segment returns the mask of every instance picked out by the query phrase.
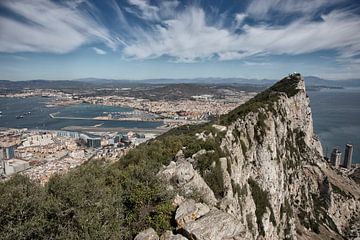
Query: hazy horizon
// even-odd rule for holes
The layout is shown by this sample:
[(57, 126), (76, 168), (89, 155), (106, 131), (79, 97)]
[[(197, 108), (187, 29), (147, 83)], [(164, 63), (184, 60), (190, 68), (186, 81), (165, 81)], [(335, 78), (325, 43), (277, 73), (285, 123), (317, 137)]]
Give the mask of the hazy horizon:
[[(199, 79), (204, 80), (219, 80), (224, 79), (222, 80), (232, 79), (262, 81), (277, 81), (288, 75), (284, 75), (276, 79), (272, 78), (248, 78), (239, 76), (239, 77), (204, 77), (182, 78), (171, 78), (167, 77), (155, 78), (141, 78), (137, 79), (121, 78), (111, 78), (91, 77), (87, 77), (71, 79), (17, 79), (13, 80), (9, 79), (0, 79), (0, 81), (10, 81), (14, 82), (27, 81), (72, 81), (93, 80), (99, 80), (120, 81), (141, 81), (162, 80), (175, 80), (173, 81), (180, 80), (195, 80)], [(324, 78), (317, 76), (304, 76), (304, 78), (317, 78), (322, 80), (337, 81), (360, 81), (360, 76), (359, 78), (339, 79)]]

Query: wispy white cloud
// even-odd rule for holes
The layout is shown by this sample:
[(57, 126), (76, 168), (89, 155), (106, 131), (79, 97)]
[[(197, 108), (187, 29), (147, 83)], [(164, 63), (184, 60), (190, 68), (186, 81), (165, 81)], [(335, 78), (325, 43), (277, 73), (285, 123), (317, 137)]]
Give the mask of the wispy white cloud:
[(4, 0), (0, 4), (16, 14), (27, 20), (23, 21), (17, 19), (0, 16), (0, 52), (42, 52), (65, 53), (73, 50), (86, 43), (100, 41), (113, 49), (117, 48), (118, 43), (105, 27), (85, 13), (78, 10), (74, 7), (72, 8), (66, 5), (57, 4), (51, 1), (45, 0), (35, 0), (31, 1), (21, 0), (14, 1)]
[(245, 33), (239, 36), (239, 43), (246, 43), (246, 48), (248, 52), (263, 52), (277, 54), (290, 54), (294, 55), (299, 54), (309, 53), (321, 50), (327, 50), (332, 49), (337, 50), (341, 53), (346, 52), (350, 49), (355, 50), (360, 50), (360, 32), (354, 32), (354, 29), (360, 29), (360, 18), (348, 12), (336, 11), (322, 16), (322, 21), (313, 22), (302, 19), (298, 20), (287, 26), (279, 27), (257, 26), (258, 27), (245, 26), (244, 29)]
[(205, 14), (202, 9), (194, 7), (190, 7), (173, 19), (164, 21), (162, 25), (157, 25), (154, 32), (143, 32), (134, 44), (131, 44), (124, 48), (124, 54), (129, 57), (140, 58), (152, 58), (167, 55), (176, 58), (181, 61), (190, 61), (204, 58), (208, 58), (221, 51), (224, 46), (221, 45), (228, 45), (235, 40), (231, 34), (226, 29), (219, 29), (207, 25), (205, 19)]
[(157, 6), (153, 6), (149, 4), (148, 0), (128, 0), (129, 3), (137, 8), (138, 9), (128, 8), (127, 9), (128, 11), (132, 13), (139, 15), (137, 16), (146, 20), (151, 20), (153, 21), (160, 20), (159, 15), (159, 9)]
[(110, 0), (106, 2), (112, 7), (112, 8), (115, 12), (117, 19), (122, 26), (123, 27), (129, 27), (129, 24), (125, 16), (124, 15), (123, 11), (119, 5), (116, 0)]
[(151, 5), (149, 0), (128, 0), (128, 3), (133, 7), (126, 7), (125, 10), (130, 13), (144, 20), (158, 22), (172, 17), (176, 14), (175, 9), (179, 6), (180, 2), (176, 0), (163, 0), (158, 2), (158, 6)]
[(266, 18), (270, 17), (270, 12), (272, 11), (284, 13), (297, 13), (310, 14), (315, 12), (326, 6), (327, 7), (342, 1), (344, 0), (300, 0), (302, 1), (296, 0), (253, 0), (249, 5), (247, 9), (247, 13), (251, 16), (257, 18)]
[(94, 50), (96, 54), (101, 55), (106, 55), (107, 53), (107, 52), (99, 48), (95, 47), (91, 48)]
[(243, 13), (239, 13), (235, 15), (235, 28), (239, 28), (243, 23), (245, 19), (247, 16), (247, 14)]
[(244, 64), (246, 66), (271, 66), (273, 65), (269, 62), (258, 62), (248, 61), (244, 61), (243, 65)]
[(173, 19), (163, 21), (151, 30), (141, 32), (135, 42), (130, 43), (124, 49), (125, 56), (132, 58), (154, 58), (165, 55), (175, 58), (178, 61), (183, 61), (187, 62), (201, 59), (216, 58), (223, 60), (242, 59), (253, 55), (284, 54), (295, 55), (309, 53), (322, 50), (334, 50), (338, 51), (340, 57), (350, 57), (359, 53), (360, 49), (360, 31), (353, 31), (360, 28), (360, 17), (348, 11), (334, 11), (322, 16), (322, 19), (318, 21), (311, 21), (306, 17), (300, 18), (287, 25), (277, 26), (268, 25), (264, 24), (260, 25), (241, 25), (246, 15), (235, 15), (235, 21), (241, 28), (241, 33), (237, 33), (230, 28), (220, 27), (216, 23), (210, 26), (206, 20), (205, 13), (203, 9), (196, 7), (189, 7), (182, 12), (175, 15)]

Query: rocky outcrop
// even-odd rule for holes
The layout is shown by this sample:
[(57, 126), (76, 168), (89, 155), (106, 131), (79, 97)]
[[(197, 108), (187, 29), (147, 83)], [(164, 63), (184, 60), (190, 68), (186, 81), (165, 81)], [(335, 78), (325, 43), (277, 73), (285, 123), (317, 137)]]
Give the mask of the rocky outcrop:
[(191, 159), (185, 159), (181, 150), (175, 157), (175, 162), (173, 161), (158, 174), (160, 178), (168, 182), (186, 197), (187, 196), (192, 196), (196, 194), (207, 204), (211, 205), (215, 205), (217, 201), (213, 192), (209, 186), (206, 183), (199, 173), (195, 170), (193, 166), (190, 162), (195, 160)]
[[(210, 132), (202, 130), (194, 135), (201, 141), (217, 141), (223, 154), (205, 169), (199, 169), (199, 159), (204, 160), (204, 156), (211, 158), (216, 152), (203, 149), (187, 159), (181, 150), (171, 163), (159, 172), (159, 177), (166, 181), (179, 194), (175, 202), (179, 206), (176, 213), (177, 231), (189, 239), (316, 239), (331, 238), (335, 239), (352, 238), (360, 234), (357, 224), (360, 217), (360, 187), (353, 180), (337, 171), (323, 159), (321, 143), (313, 131), (311, 111), (303, 80), (300, 75), (296, 74), (283, 79), (272, 87), (220, 119), (219, 123)], [(216, 171), (217, 176), (221, 176), (222, 184), (212, 185), (209, 179), (209, 171)], [(213, 186), (222, 186), (220, 193)]]
[(178, 227), (180, 228), (184, 227), (187, 223), (194, 221), (208, 213), (211, 209), (205, 204), (199, 203), (195, 203), (195, 201), (191, 199), (189, 199), (182, 203), (178, 208), (176, 212), (175, 219), (176, 222)]
[(210, 212), (201, 218), (195, 221), (191, 221), (186, 223), (180, 230), (182, 234), (190, 239), (203, 240), (214, 239), (212, 240), (232, 239), (237, 237), (240, 239), (242, 231), (244, 231), (238, 221), (235, 217), (225, 212), (215, 209)]

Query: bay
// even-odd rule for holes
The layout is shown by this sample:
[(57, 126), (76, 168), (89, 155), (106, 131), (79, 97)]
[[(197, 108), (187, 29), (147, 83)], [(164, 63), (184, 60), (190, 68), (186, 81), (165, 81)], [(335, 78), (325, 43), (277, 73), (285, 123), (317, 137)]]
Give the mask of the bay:
[[(103, 115), (104, 112), (128, 112), (134, 110), (130, 108), (82, 104), (62, 107), (48, 108), (45, 105), (49, 99), (38, 97), (33, 97), (29, 98), (0, 98), (0, 110), (3, 114), (0, 118), (0, 127), (42, 129), (52, 129), (57, 130), (67, 126), (93, 126), (101, 123), (103, 128), (112, 127), (141, 128), (155, 128), (161, 125), (156, 122), (122, 121), (83, 120), (75, 119), (53, 119), (49, 117), (50, 113), (60, 112), (60, 116), (67, 116), (91, 118)], [(319, 136), (322, 144), (325, 155), (330, 156), (331, 151), (334, 147), (338, 147), (344, 154), (345, 144), (350, 143), (354, 145), (353, 162), (360, 163), (360, 88), (347, 88), (343, 89), (323, 89), (319, 91), (308, 91), (312, 110), (315, 133)], [(23, 120), (15, 118), (19, 115), (24, 115)], [(28, 111), (32, 115), (25, 115)]]
[[(49, 114), (59, 112), (59, 116), (82, 117), (87, 118), (91, 118), (104, 115), (104, 112), (110, 113), (115, 112), (117, 113), (133, 111), (133, 109), (121, 107), (105, 106), (86, 104), (80, 104), (76, 105), (55, 107), (49, 108), (45, 106), (50, 99), (38, 97), (31, 97), (27, 98), (0, 98), (0, 111), (2, 111), (2, 115), (0, 118), (0, 127), (15, 128), (44, 129), (58, 130), (68, 126), (92, 126), (100, 124), (102, 128), (120, 127), (129, 128), (156, 128), (162, 124), (158, 122), (130, 121), (108, 121), (88, 119), (58, 119), (50, 118)], [(21, 115), (25, 117), (18, 120), (16, 117)], [(29, 112), (32, 114), (25, 114)]]

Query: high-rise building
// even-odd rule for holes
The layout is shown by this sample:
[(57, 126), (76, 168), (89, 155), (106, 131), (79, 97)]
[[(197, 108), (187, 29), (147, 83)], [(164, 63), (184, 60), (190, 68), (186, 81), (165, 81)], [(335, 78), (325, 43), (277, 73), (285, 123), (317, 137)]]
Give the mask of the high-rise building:
[(115, 136), (114, 141), (114, 143), (119, 143), (121, 140), (123, 136), (123, 135), (119, 133)]
[(4, 160), (0, 158), (0, 176), (5, 174), (5, 164)]
[(101, 138), (99, 137), (91, 137), (87, 139), (87, 146), (93, 148), (100, 148), (101, 146)]
[(352, 164), (353, 147), (351, 144), (346, 144), (345, 151), (343, 166), (344, 167), (350, 169)]
[(5, 160), (11, 159), (14, 158), (14, 147), (12, 146), (9, 146), (5, 147), (0, 147), (0, 175), (6, 174), (5, 173)]
[(86, 145), (87, 146), (93, 148), (100, 148), (101, 146), (101, 137), (98, 137), (94, 135), (90, 135), (89, 133), (89, 135), (81, 133), (79, 136)]
[(339, 167), (341, 159), (341, 152), (336, 148), (334, 148), (331, 154), (331, 156), (330, 160), (333, 165), (337, 168)]
[(14, 146), (6, 146), (8, 147), (3, 147), (1, 148), (0, 146), (0, 159), (4, 159), (5, 160), (14, 158)]

